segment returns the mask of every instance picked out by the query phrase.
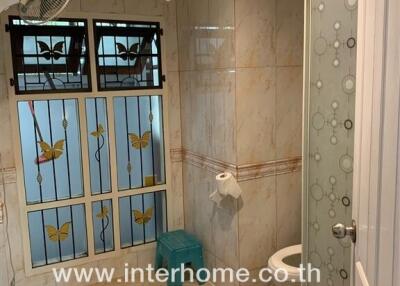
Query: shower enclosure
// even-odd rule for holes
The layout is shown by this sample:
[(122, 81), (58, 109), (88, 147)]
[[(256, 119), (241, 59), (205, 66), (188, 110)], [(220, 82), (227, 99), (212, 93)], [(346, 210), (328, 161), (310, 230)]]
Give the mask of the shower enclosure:
[(352, 195), (355, 104), (356, 72), (357, 20), (357, 0), (334, 1), (308, 0), (305, 5), (306, 11), (306, 31), (305, 76), (304, 118), (303, 177), (303, 240), (304, 248), (303, 263), (310, 263), (321, 270), (321, 280), (320, 284), (313, 282), (308, 285), (350, 285), (351, 257), (351, 239), (347, 237), (339, 240), (332, 235), (331, 226), (340, 221), (346, 225), (351, 225), (352, 215)]

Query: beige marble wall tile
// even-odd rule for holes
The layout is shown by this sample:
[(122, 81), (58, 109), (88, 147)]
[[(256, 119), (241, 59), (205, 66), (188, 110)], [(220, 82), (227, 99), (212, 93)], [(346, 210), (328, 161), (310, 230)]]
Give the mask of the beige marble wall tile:
[(208, 199), (209, 192), (208, 187), (208, 183), (209, 179), (205, 170), (193, 166), (189, 164), (184, 164), (184, 182), (185, 194), (184, 198), (185, 204), (184, 203), (185, 211), (185, 229), (196, 236), (203, 244), (203, 248), (211, 253), (215, 253), (215, 248), (213, 242), (211, 218), (212, 216), (212, 206)]
[(235, 115), (236, 103), (235, 92), (236, 88), (235, 79), (235, 74), (234, 70), (228, 69), (211, 70), (208, 73), (210, 77), (210, 93), (206, 108), (208, 110), (207, 119), (209, 128), (208, 129), (208, 151), (206, 155), (218, 160), (220, 160), (231, 163), (236, 163), (236, 119)]
[(213, 215), (212, 219), (213, 227), (213, 238), (215, 246), (215, 253), (216, 257), (226, 265), (232, 268), (237, 269), (239, 266), (238, 232), (238, 203), (234, 200), (227, 197), (221, 205), (223, 208), (219, 208), (213, 205)]
[[(240, 286), (251, 286), (249, 285), (258, 286), (273, 286), (273, 282), (265, 282), (261, 281), (260, 276), (260, 272), (262, 269), (263, 268), (259, 268), (250, 271), (250, 279), (248, 282), (240, 283)], [(267, 271), (263, 271), (262, 275), (262, 279), (266, 281), (269, 277), (269, 275)]]
[(164, 44), (166, 45), (166, 67), (168, 72), (173, 71), (179, 71), (178, 50), (177, 20), (176, 7), (176, 0), (172, 0), (168, 2), (164, 0), (163, 11), (165, 22), (164, 30), (165, 30), (164, 36), (165, 38)]
[(277, 0), (276, 25), (277, 29), (276, 34), (276, 46), (277, 62), (278, 66), (297, 65), (302, 65), (303, 53), (303, 40), (304, 18), (304, 0)]
[(275, 72), (275, 68), (241, 68), (237, 70), (236, 82), (237, 86), (236, 93), (237, 123), (236, 127), (237, 131), (237, 158), (238, 164), (256, 163), (268, 161), (276, 159), (276, 138), (275, 134), (276, 126), (276, 93)]
[(81, 11), (83, 12), (100, 13), (104, 13), (123, 14), (124, 12), (124, 4), (123, 0), (82, 0), (81, 3)]
[(5, 60), (4, 62), (5, 56), (5, 50), (7, 43), (3, 39), (3, 33), (0, 33), (0, 50), (1, 48), (2, 52), (0, 52), (0, 75), (6, 74), (5, 73)]
[(182, 145), (189, 150), (212, 158), (229, 162), (235, 162), (236, 158), (235, 149), (236, 149), (235, 136), (235, 73), (230, 70), (213, 70), (209, 71), (193, 71), (180, 73), (181, 91), (181, 107)]
[(172, 221), (170, 226), (170, 230), (179, 229), (184, 228), (184, 217), (183, 194), (183, 185), (182, 162), (173, 162), (171, 169), (172, 176), (171, 181), (171, 190), (170, 194), (173, 198), (170, 202), (170, 208), (171, 206), (170, 212), (172, 212), (172, 218), (171, 216)]
[(207, 170), (185, 163), (184, 168), (185, 207), (185, 229), (189, 232), (194, 234), (202, 243), (205, 250), (231, 267), (238, 267), (238, 243), (237, 239), (238, 231), (237, 203), (225, 201), (222, 209), (217, 208), (213, 202), (209, 200), (209, 196), (215, 189), (215, 175), (208, 172)]
[(276, 184), (275, 177), (268, 177), (249, 181), (240, 183), (242, 190), (242, 203), (239, 209), (239, 242), (240, 266), (250, 269), (256, 269), (265, 266), (270, 256), (274, 254), (276, 250)]
[[(81, 0), (71, 0), (68, 4), (64, 11), (67, 12), (80, 12), (81, 10)], [(84, 1), (86, 0), (82, 0)]]
[(277, 237), (278, 249), (301, 243), (301, 203), (302, 187), (301, 180), (302, 182), (301, 172), (291, 173), (277, 176)]
[(277, 67), (277, 104), (276, 133), (277, 159), (288, 158), (301, 155), (302, 151), (302, 107), (303, 103), (302, 88), (302, 67)]
[(178, 38), (179, 56), (179, 68), (181, 71), (196, 70), (204, 70), (210, 68), (209, 41), (209, 0), (178, 0), (177, 3)]
[(236, 48), (236, 67), (262, 67), (275, 65), (276, 61), (275, 21), (276, 17), (275, 12), (276, 4), (276, 0), (235, 0), (235, 8)]
[(7, 168), (15, 166), (14, 159), (11, 125), (10, 117), (9, 102), (7, 93), (7, 89), (6, 76), (0, 74), (0, 129), (3, 135), (0, 138), (0, 150), (2, 167)]
[(167, 76), (168, 98), (168, 105), (169, 125), (170, 147), (172, 149), (181, 148), (182, 144), (181, 133), (181, 110), (180, 95), (179, 76), (179, 72), (168, 72)]
[(136, 15), (155, 16), (159, 16), (163, 14), (163, 6), (165, 1), (161, 0), (123, 0), (125, 9), (125, 12), (128, 14)]
[(235, 13), (234, 0), (221, 0), (215, 1), (209, 0), (209, 48), (210, 64), (211, 68), (235, 68), (235, 31), (234, 27), (235, 19)]
[[(225, 281), (222, 281), (222, 277), (220, 275), (217, 277), (216, 277), (217, 279), (214, 284), (214, 285), (223, 286), (239, 286), (239, 282), (235, 281), (235, 275), (236, 275), (234, 271), (234, 277), (233, 282), (229, 282), (230, 280), (230, 276), (229, 278), (228, 273), (226, 277), (225, 276)], [(217, 258), (216, 261), (216, 268), (226, 268), (231, 267), (227, 265), (222, 261)], [(233, 270), (235, 270), (234, 268)]]
[(201, 154), (206, 154), (208, 146), (207, 141), (207, 115), (206, 102), (210, 88), (208, 84), (209, 75), (207, 73), (199, 71), (180, 72), (181, 109), (182, 142), (184, 147)]

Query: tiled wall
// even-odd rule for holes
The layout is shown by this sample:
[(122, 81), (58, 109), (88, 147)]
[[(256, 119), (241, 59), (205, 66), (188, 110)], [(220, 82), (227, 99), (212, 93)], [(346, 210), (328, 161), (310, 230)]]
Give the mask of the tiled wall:
[[(176, 9), (174, 1), (168, 2), (161, 0), (72, 0), (67, 8), (67, 12), (109, 13), (116, 14), (130, 14), (148, 16), (163, 16), (165, 20), (165, 32), (164, 41), (166, 48), (166, 73), (168, 81), (169, 97), (169, 124), (171, 149), (181, 149), (179, 80), (176, 23)], [(0, 152), (2, 156), (3, 167), (8, 169), (6, 175), (6, 182), (7, 202), (9, 214), (9, 230), (13, 263), (17, 276), (17, 285), (35, 285), (46, 286), (55, 284), (53, 274), (39, 275), (25, 278), (24, 269), (24, 260), (22, 250), (21, 231), (19, 214), (17, 194), (18, 190), (15, 181), (15, 166), (9, 114), (9, 106), (7, 98), (7, 83), (4, 65), (4, 54), (0, 53), (0, 128), (2, 135), (0, 139)], [(182, 172), (182, 162), (178, 160), (172, 160), (172, 187), (169, 195), (170, 209), (172, 216), (168, 217), (172, 220), (171, 229), (183, 227), (184, 220), (183, 215)], [(139, 253), (130, 253), (122, 257), (118, 257), (100, 261), (87, 266), (119, 267), (116, 276), (122, 276), (125, 261), (129, 263), (131, 267), (148, 265), (154, 261), (154, 250), (150, 249)], [(4, 240), (5, 236), (4, 224), (0, 224), (0, 285), (8, 285), (7, 280), (11, 272), (11, 268), (8, 257), (8, 251)], [(2, 46), (7, 44), (0, 37), (0, 51), (3, 50)], [(0, 191), (2, 191), (2, 186), (0, 178)]]
[[(303, 0), (177, 0), (179, 56), (181, 99), (182, 142), (184, 158), (183, 174), (184, 180), (185, 227), (201, 238), (205, 246), (208, 265), (243, 266), (255, 270), (266, 265), (268, 258), (279, 248), (300, 242), (301, 222), (301, 176), (298, 166), (301, 160), (302, 102)], [(243, 191), (242, 198), (237, 201), (227, 200), (221, 209), (215, 207), (208, 197), (215, 187), (215, 172), (229, 170), (238, 176)], [(291, 168), (285, 166), (289, 159), (296, 162), (297, 167)], [(284, 165), (278, 168), (278, 162)]]

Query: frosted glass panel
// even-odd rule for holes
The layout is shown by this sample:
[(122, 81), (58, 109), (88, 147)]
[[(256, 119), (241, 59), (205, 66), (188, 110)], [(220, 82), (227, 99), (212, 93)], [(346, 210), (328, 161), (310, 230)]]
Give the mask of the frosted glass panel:
[(112, 200), (105, 200), (103, 201), (93, 202), (92, 205), (94, 238), (95, 246), (95, 253), (102, 253), (114, 250), (113, 224), (113, 217)]
[(111, 192), (111, 187), (109, 155), (108, 130), (107, 115), (106, 98), (91, 98), (86, 100), (86, 113), (87, 121), (88, 139), (90, 174), (91, 190), (92, 194), (101, 194)]
[(81, 153), (79, 119), (77, 100), (73, 99), (63, 100), (23, 101), (18, 102), (18, 110), (25, 185), (27, 203), (30, 204), (53, 201), (72, 198), (83, 196)]
[(167, 211), (165, 191), (159, 191), (159, 192), (123, 197), (119, 199), (119, 210), (121, 245), (124, 248), (147, 243), (155, 241), (159, 235), (167, 230)]
[(308, 20), (311, 26), (308, 36), (310, 47), (309, 61), (308, 66), (310, 75), (306, 97), (308, 112), (308, 119), (305, 123), (306, 136), (304, 162), (305, 175), (304, 186), (308, 204), (306, 211), (308, 219), (305, 242), (307, 252), (305, 256), (305, 260), (321, 270), (321, 283), (314, 282), (309, 285), (350, 285), (350, 271), (351, 243), (350, 239), (339, 240), (332, 236), (331, 226), (338, 222), (351, 225), (352, 212), (351, 208), (353, 169), (354, 129), (356, 57), (357, 1), (329, 1), (311, 0), (308, 12)]
[(116, 137), (118, 184), (119, 190), (123, 190), (157, 185), (165, 183), (164, 143), (162, 105), (162, 98), (159, 96), (141, 96), (137, 97), (118, 97), (114, 99), (115, 133)]
[(85, 215), (84, 204), (76, 205), (31, 212), (28, 213), (29, 237), (31, 246), (32, 266), (36, 267), (84, 257), (88, 255), (87, 250), (86, 224)]

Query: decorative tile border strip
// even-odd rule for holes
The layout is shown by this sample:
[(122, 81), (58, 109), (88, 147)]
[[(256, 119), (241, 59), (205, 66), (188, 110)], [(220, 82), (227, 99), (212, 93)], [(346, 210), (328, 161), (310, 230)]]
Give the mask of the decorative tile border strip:
[(184, 151), (183, 148), (176, 148), (174, 149), (170, 149), (170, 157), (172, 162), (182, 162), (183, 160), (183, 155)]
[(16, 183), (17, 179), (16, 170), (15, 168), (7, 168), (3, 170), (0, 170), (0, 185), (4, 184), (3, 183), (3, 176), (4, 178), (5, 184), (9, 184)]
[[(210, 172), (216, 174), (227, 171), (231, 173), (236, 177), (238, 181), (243, 181), (276, 175), (300, 171), (301, 170), (302, 160), (301, 156), (255, 164), (237, 165), (218, 160), (205, 156), (180, 148), (170, 149), (171, 162), (185, 162), (201, 168), (205, 168)], [(0, 186), (3, 182), (2, 181), (4, 175), (5, 184), (9, 184), (16, 183), (16, 168), (6, 168), (3, 175), (0, 170)]]
[(173, 149), (171, 152), (171, 160), (174, 162), (179, 162), (183, 161), (190, 164), (198, 167), (207, 169), (210, 173), (216, 174), (227, 171), (232, 173), (238, 181), (245, 181), (265, 177), (300, 171), (302, 163), (302, 157), (300, 156), (261, 163), (251, 164), (237, 165), (218, 160), (184, 149)]

